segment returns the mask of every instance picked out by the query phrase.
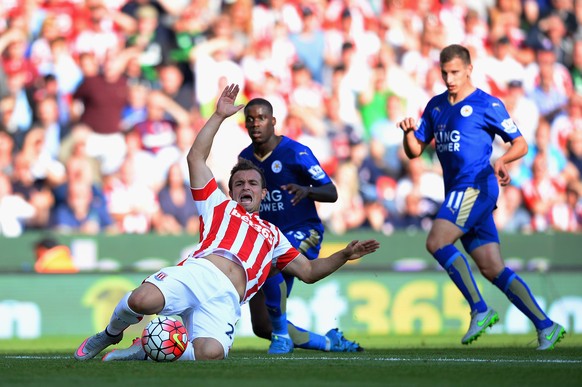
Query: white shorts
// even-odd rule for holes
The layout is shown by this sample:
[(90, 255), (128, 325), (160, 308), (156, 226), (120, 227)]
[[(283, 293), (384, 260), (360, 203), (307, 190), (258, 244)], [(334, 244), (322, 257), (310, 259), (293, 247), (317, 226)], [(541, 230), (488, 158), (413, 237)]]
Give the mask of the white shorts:
[(165, 299), (165, 306), (159, 314), (168, 316), (177, 315), (181, 317), (188, 332), (190, 342), (199, 337), (217, 339), (223, 346), (226, 359), (234, 340), (235, 326), (241, 315), (239, 295), (229, 278), (212, 263), (205, 259), (189, 259), (181, 266), (167, 267), (148, 277), (145, 281), (153, 284), (160, 289)]

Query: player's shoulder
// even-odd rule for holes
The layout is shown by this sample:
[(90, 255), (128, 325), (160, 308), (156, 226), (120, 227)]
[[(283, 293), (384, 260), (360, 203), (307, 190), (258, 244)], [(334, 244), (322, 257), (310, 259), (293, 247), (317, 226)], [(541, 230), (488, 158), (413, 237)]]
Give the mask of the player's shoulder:
[(285, 136), (283, 136), (280, 145), (279, 143), (279, 148), (284, 151), (297, 156), (307, 155), (312, 153), (311, 149), (306, 145), (305, 145), (300, 142)]
[(474, 99), (475, 99), (488, 106), (494, 108), (504, 108), (504, 105), (500, 98), (497, 97), (486, 92), (481, 89), (477, 88), (475, 92), (474, 93)]
[(253, 153), (253, 148), (252, 144), (250, 144), (239, 153), (239, 157), (246, 158), (244, 159), (249, 159), (252, 157)]
[(434, 97), (431, 97), (427, 105), (427, 107), (432, 106), (436, 106), (446, 102), (448, 103), (448, 91), (445, 91), (441, 93), (433, 96)]

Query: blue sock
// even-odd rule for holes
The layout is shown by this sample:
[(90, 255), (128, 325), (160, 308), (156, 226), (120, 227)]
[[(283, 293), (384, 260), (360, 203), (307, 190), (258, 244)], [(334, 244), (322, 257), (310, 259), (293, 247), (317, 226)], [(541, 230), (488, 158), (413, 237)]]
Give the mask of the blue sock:
[(262, 288), (264, 292), (266, 301), (265, 301), (270, 319), (272, 324), (272, 333), (277, 335), (288, 336), (286, 308), (287, 293), (286, 284), (282, 274), (278, 273), (277, 275), (268, 278)]
[(483, 312), (487, 310), (487, 306), (478, 289), (466, 258), (454, 245), (447, 245), (436, 251), (433, 255), (438, 262), (447, 272), (452, 280), (468, 302), (472, 311)]
[(314, 333), (295, 326), (290, 322), (288, 322), (288, 328), (289, 334), (293, 342), (295, 347), (306, 349), (322, 350), (323, 351), (330, 349), (326, 346), (327, 340), (325, 336)]
[(526, 283), (514, 272), (507, 267), (494, 279), (493, 284), (497, 286), (518, 309), (530, 319), (538, 330), (546, 328), (552, 325), (552, 322), (539, 306)]

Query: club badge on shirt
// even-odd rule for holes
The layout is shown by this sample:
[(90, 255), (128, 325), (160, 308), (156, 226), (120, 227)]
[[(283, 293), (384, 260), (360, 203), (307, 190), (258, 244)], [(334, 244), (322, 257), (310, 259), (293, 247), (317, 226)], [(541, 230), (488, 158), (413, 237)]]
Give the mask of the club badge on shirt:
[(463, 117), (468, 117), (472, 114), (473, 110), (472, 106), (466, 105), (462, 107), (460, 112)]
[(281, 172), (282, 168), (282, 163), (278, 160), (276, 160), (272, 163), (271, 168), (274, 173), (278, 173)]

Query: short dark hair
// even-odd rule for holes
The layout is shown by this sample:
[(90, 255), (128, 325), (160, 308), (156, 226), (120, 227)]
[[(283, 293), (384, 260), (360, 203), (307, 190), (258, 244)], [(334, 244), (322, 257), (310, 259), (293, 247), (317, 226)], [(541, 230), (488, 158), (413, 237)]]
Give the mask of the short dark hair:
[(457, 44), (453, 44), (446, 47), (441, 51), (440, 56), (440, 63), (441, 65), (450, 61), (456, 58), (460, 59), (467, 65), (471, 64), (471, 59), (469, 50), (465, 47), (461, 45)]
[(229, 179), (228, 183), (228, 187), (230, 191), (232, 191), (233, 179), (234, 174), (240, 171), (250, 170), (254, 170), (258, 172), (261, 178), (261, 187), (266, 189), (266, 179), (262, 169), (257, 166), (249, 160), (243, 158), (239, 158), (237, 164), (232, 168)]
[(273, 108), (271, 103), (265, 99), (261, 98), (254, 98), (247, 103), (244, 109), (244, 114), (247, 115), (248, 111), (251, 106), (263, 106), (267, 108), (268, 113), (272, 116), (273, 114)]

